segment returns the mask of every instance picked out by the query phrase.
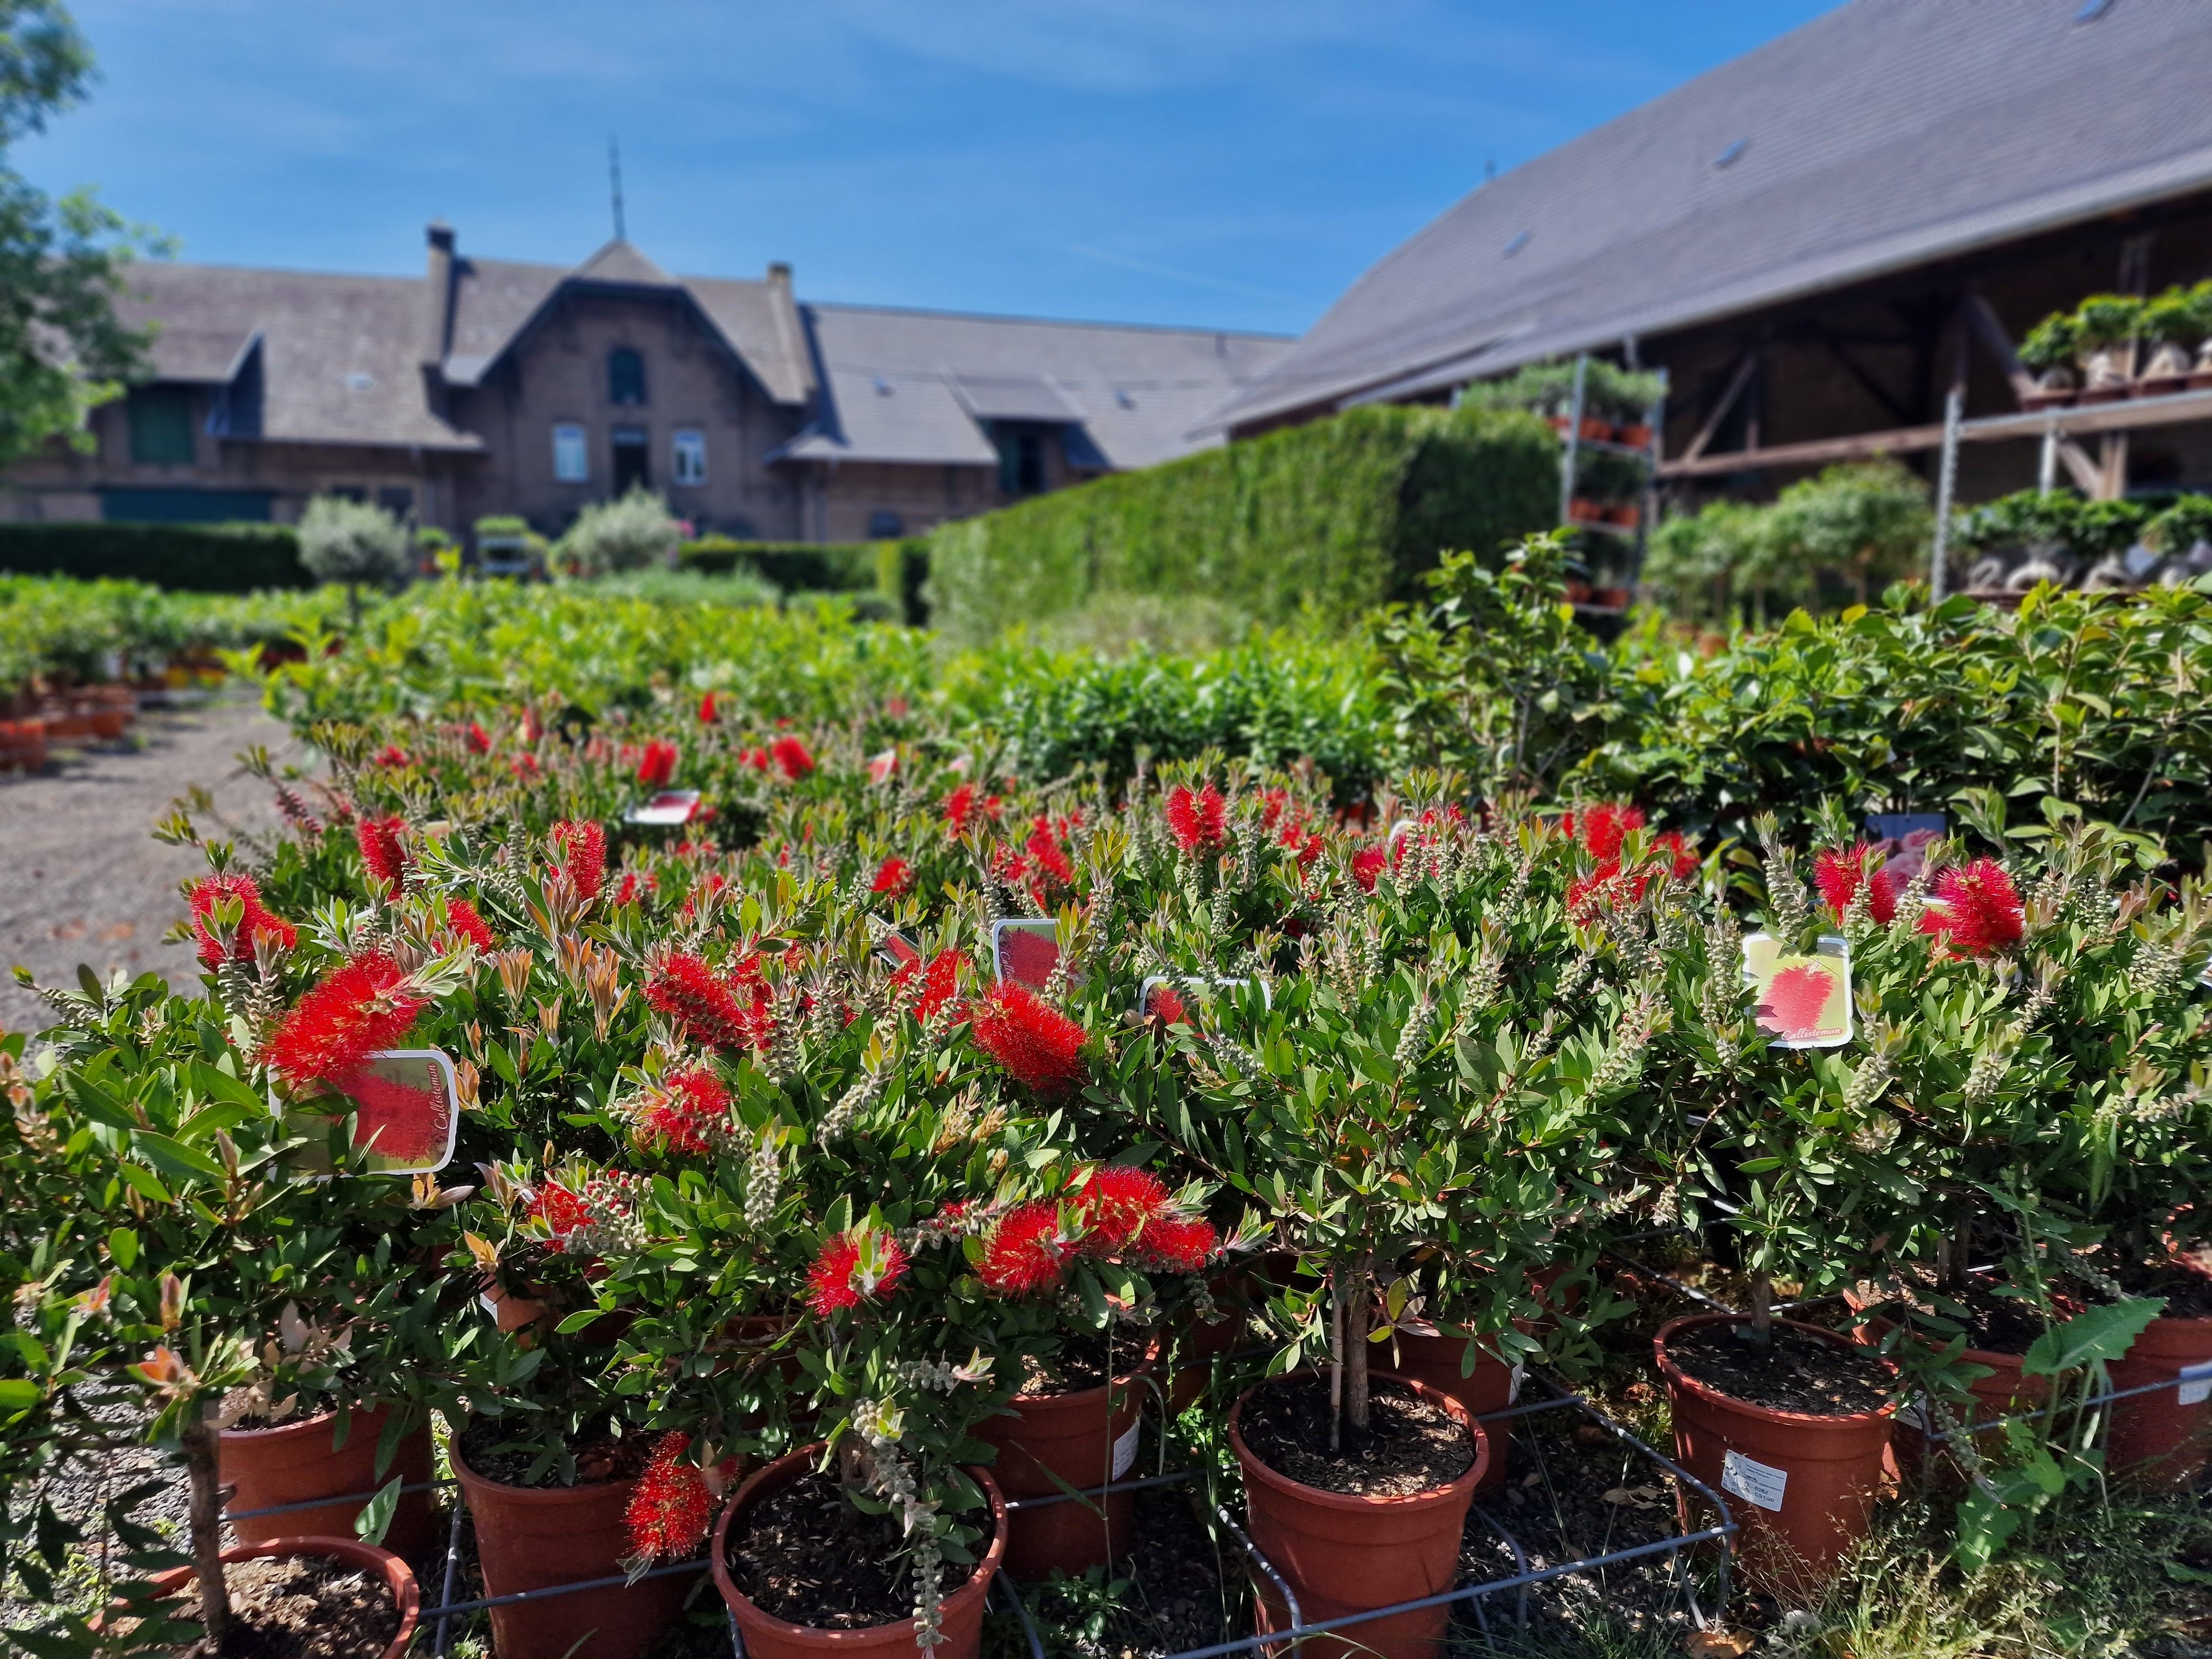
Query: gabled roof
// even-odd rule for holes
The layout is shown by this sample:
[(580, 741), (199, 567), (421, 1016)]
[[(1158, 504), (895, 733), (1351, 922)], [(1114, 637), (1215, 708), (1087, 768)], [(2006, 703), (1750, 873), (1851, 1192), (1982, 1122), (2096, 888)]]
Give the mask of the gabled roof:
[(1832, 12), (1499, 178), (1469, 195), (1367, 271), (1261, 380), (1224, 402), (1206, 423), (1221, 428), (1376, 395), (1409, 395), (1543, 358), (1710, 319), (2212, 185), (2212, 98), (2205, 93), (2212, 12), (2196, 0), (1855, 0)]
[(1252, 380), (1288, 347), (1281, 337), (826, 304), (802, 307), (821, 362), (825, 395), (817, 425), (780, 452), (793, 458), (995, 465), (998, 455), (978, 422), (1016, 418), (1079, 427), (1106, 464), (1118, 469), (1143, 466), (1188, 452), (1188, 430), (1227, 394)]
[(674, 288), (679, 285), (646, 255), (625, 240), (612, 239), (569, 273), (573, 278), (583, 281), (630, 286)]
[(732, 349), (744, 359), (776, 403), (793, 406), (805, 404), (812, 392), (812, 376), (803, 330), (794, 305), (770, 283), (718, 277), (685, 276), (681, 283)]
[(420, 362), (425, 312), (422, 280), (144, 262), (131, 265), (118, 313), (133, 326), (150, 319), (162, 325), (153, 352), (157, 373), (190, 380), (210, 381), (216, 360), (230, 349), (234, 368), (245, 362), (245, 344), (258, 334), (262, 343), (264, 386), (260, 434), (264, 441), (480, 449), (481, 441), (449, 426), (429, 412)]

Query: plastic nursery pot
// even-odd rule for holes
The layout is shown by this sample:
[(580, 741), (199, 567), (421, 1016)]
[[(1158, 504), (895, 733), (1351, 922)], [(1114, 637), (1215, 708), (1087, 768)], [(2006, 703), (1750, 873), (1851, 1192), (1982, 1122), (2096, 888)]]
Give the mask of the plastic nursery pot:
[[(2049, 1378), (2022, 1376), (2024, 1355), (1968, 1348), (1959, 1356), (1961, 1364), (1987, 1368), (1988, 1373), (1967, 1385), (1973, 1403), (1962, 1413), (1953, 1407), (1962, 1429), (1972, 1422), (1989, 1422), (2039, 1408), (2049, 1397)], [(1927, 1443), (1922, 1431), (1902, 1418), (1893, 1425), (1892, 1444), (1893, 1460), (1901, 1478), (1917, 1481), (1926, 1460)], [(1896, 1326), (1893, 1320), (1877, 1315), (1856, 1328), (1853, 1339), (1869, 1346), (1877, 1346)], [(1993, 1454), (2002, 1441), (2002, 1430), (1980, 1431), (1975, 1437), (1984, 1455)], [(1863, 1312), (1875, 1301), (1846, 1291), (1844, 1299), (1854, 1313)], [(1955, 1476), (1959, 1472), (1955, 1455), (1939, 1446), (1944, 1453), (1941, 1466)]]
[[(427, 1486), (433, 1476), (431, 1437), (427, 1421), (402, 1437), (383, 1475), (376, 1474), (376, 1452), (391, 1412), (381, 1408), (354, 1410), (343, 1445), (336, 1444), (337, 1413), (326, 1413), (264, 1430), (222, 1430), (218, 1437), (218, 1478), (231, 1492), (225, 1507), (236, 1535), (249, 1544), (307, 1534), (350, 1537), (365, 1499), (258, 1516), (245, 1512), (376, 1491), (396, 1475), (407, 1486)], [(384, 1547), (412, 1559), (424, 1559), (440, 1540), (428, 1491), (402, 1492), (383, 1542)]]
[(1246, 1273), (1231, 1273), (1214, 1275), (1207, 1280), (1207, 1288), (1221, 1316), (1209, 1324), (1194, 1309), (1184, 1321), (1176, 1342), (1176, 1360), (1168, 1380), (1167, 1414), (1170, 1419), (1180, 1415), (1203, 1394), (1211, 1380), (1212, 1361), (1234, 1351), (1244, 1335), (1250, 1304), (1260, 1292)]
[[(636, 1484), (635, 1478), (556, 1488), (526, 1488), (489, 1480), (465, 1464), (456, 1439), (447, 1443), (453, 1465), (473, 1520), (486, 1596), (499, 1596), (619, 1575), (629, 1546), (623, 1517)], [(672, 1575), (489, 1608), (496, 1659), (636, 1659), (651, 1650), (678, 1614), (693, 1583), (685, 1575)]]
[[(1371, 1371), (1370, 1380), (1398, 1381), (1468, 1425), (1474, 1440), (1471, 1466), (1449, 1484), (1406, 1497), (1339, 1494), (1304, 1485), (1272, 1470), (1251, 1452), (1240, 1433), (1243, 1408), (1262, 1383), (1240, 1395), (1228, 1416), (1228, 1438), (1243, 1474), (1249, 1526), (1253, 1541), (1296, 1594), (1302, 1621), (1310, 1624), (1442, 1593), (1454, 1587), (1466, 1516), (1491, 1454), (1487, 1437), (1458, 1401), (1413, 1377)], [(1448, 1603), (1352, 1625), (1339, 1634), (1305, 1638), (1298, 1650), (1304, 1659), (1429, 1659), (1440, 1652), (1452, 1610)], [(1266, 1575), (1255, 1572), (1256, 1634), (1290, 1628), (1289, 1613)]]
[[(1858, 1414), (1828, 1416), (1769, 1408), (1739, 1401), (1685, 1374), (1668, 1352), (1670, 1341), (1694, 1328), (1746, 1323), (1735, 1316), (1723, 1314), (1680, 1317), (1663, 1326), (1655, 1337), (1655, 1356), (1668, 1388), (1678, 1462), (1708, 1486), (1729, 1495), (1730, 1512), (1740, 1527), (1734, 1550), (1753, 1584), (1788, 1598), (1826, 1582), (1845, 1553), (1866, 1534), (1888, 1445), (1895, 1402)], [(1776, 1321), (1774, 1325), (1845, 1346), (1846, 1338), (1799, 1322)], [(1691, 1524), (1692, 1496), (1686, 1490), (1679, 1495), (1686, 1526)]]
[[(829, 1630), (790, 1623), (763, 1612), (736, 1587), (726, 1566), (730, 1532), (756, 1506), (807, 1472), (823, 1449), (820, 1442), (770, 1462), (747, 1480), (724, 1510), (713, 1532), (710, 1557), (714, 1583), (738, 1626), (748, 1659), (823, 1659), (823, 1656), (891, 1656), (919, 1652), (911, 1619), (852, 1630)], [(968, 1470), (981, 1488), (993, 1514), (994, 1536), (968, 1581), (944, 1599), (939, 1619), (943, 1643), (929, 1650), (932, 1659), (974, 1659), (979, 1651), (985, 1602), (991, 1583), (1006, 1557), (1009, 1520), (1004, 1495), (988, 1471), (977, 1468)]]
[[(400, 1620), (393, 1639), (384, 1650), (380, 1659), (402, 1659), (414, 1640), (420, 1609), (419, 1585), (412, 1569), (398, 1555), (349, 1537), (295, 1534), (240, 1546), (224, 1552), (221, 1559), (227, 1565), (258, 1559), (298, 1557), (330, 1559), (382, 1579), (392, 1594)], [(198, 1576), (188, 1565), (160, 1573), (150, 1581), (158, 1595), (167, 1598), (182, 1595)]]
[[(996, 1449), (994, 1478), (1009, 1498), (1028, 1500), (1083, 1492), (1130, 1477), (1134, 1468), (1147, 1382), (1160, 1356), (1161, 1342), (1155, 1337), (1139, 1364), (1099, 1387), (1058, 1395), (1017, 1395), (1007, 1403), (1012, 1414), (992, 1417), (975, 1430), (975, 1437)], [(1133, 1493), (1123, 1492), (1025, 1507), (1011, 1516), (1005, 1557), (1006, 1571), (1018, 1582), (1042, 1581), (1054, 1569), (1076, 1577), (1121, 1554), (1133, 1514)]]
[(2208, 1421), (2207, 1400), (2212, 1398), (2212, 1379), (2183, 1382), (2179, 1378), (2183, 1367), (2212, 1363), (2212, 1317), (2161, 1317), (2152, 1322), (2122, 1358), (2107, 1364), (2111, 1386), (2116, 1392), (2159, 1382), (2174, 1385), (2112, 1402), (2107, 1446), (2107, 1469), (2178, 1486), (2191, 1480), (2205, 1466), (2212, 1423)]

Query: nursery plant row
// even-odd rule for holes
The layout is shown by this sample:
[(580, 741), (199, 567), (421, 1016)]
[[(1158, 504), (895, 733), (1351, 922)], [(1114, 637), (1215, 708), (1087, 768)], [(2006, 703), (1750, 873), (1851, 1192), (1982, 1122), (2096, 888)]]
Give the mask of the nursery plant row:
[[(1507, 1457), (1481, 1425), (1537, 1358), (1571, 1378), (1623, 1302), (1591, 1269), (1609, 1246), (1668, 1227), (1724, 1238), (1747, 1272), (1747, 1313), (1674, 1320), (1656, 1338), (1680, 1465), (1730, 1505), (1741, 1577), (1789, 1597), (1837, 1571), (1867, 1526), (1904, 1402), (1957, 1480), (1960, 1559), (2002, 1550), (2068, 1486), (2186, 1480), (2201, 1464), (2212, 1295), (2197, 1259), (2207, 1228), (2203, 895), (2161, 842), (2081, 781), (2124, 747), (2082, 665), (2197, 630), (2193, 589), (2102, 608), (1869, 612), (1735, 647), (1781, 702), (1799, 672), (1811, 739), (1916, 693), (1866, 663), (1972, 678), (2004, 652), (2045, 663), (2039, 706), (2069, 708), (2048, 809), (2009, 823), (2005, 799), (1811, 787), (1743, 838), (1651, 793), (1595, 791), (1600, 749), (1553, 773), (1528, 758), (1635, 685), (1701, 684), (1699, 665), (1607, 658), (1571, 636), (1547, 544), (1498, 572), (1448, 563), (1433, 611), (1397, 619), (1374, 648), (1430, 671), (1379, 692), (1455, 765), (1362, 783), (1214, 752), (1040, 771), (947, 698), (869, 681), (896, 631), (843, 635), (831, 613), (773, 624), (834, 648), (730, 668), (592, 656), (625, 624), (556, 598), (533, 620), (485, 590), (441, 591), (375, 611), (362, 635), (267, 673), (328, 762), (313, 778), (268, 775), (285, 827), (264, 840), (205, 842), (190, 922), (207, 976), (195, 996), (146, 980), (50, 988), (48, 1048), (4, 1039), (6, 1257), (18, 1324), (0, 1357), (13, 1571), (52, 1602), (73, 1530), (44, 1496), (61, 1468), (106, 1455), (138, 1413), (191, 1488), (188, 1561), (119, 1509), (89, 1609), (20, 1641), (58, 1654), (115, 1638), (176, 1644), (255, 1615), (265, 1566), (221, 1559), (223, 1505), (248, 1550), (373, 1562), (399, 1644), (429, 1551), (433, 1414), (468, 1510), (487, 1598), (625, 1574), (634, 1582), (489, 1608), (503, 1659), (642, 1655), (678, 1614), (693, 1559), (763, 1659), (840, 1644), (975, 1651), (988, 1586), (1103, 1565), (1130, 1541), (1127, 1501), (1024, 1503), (1126, 1480), (1149, 1402), (1218, 1445), (1249, 1534), (1311, 1622), (1449, 1591), (1472, 1499)], [(1436, 1605), (1350, 1635), (1403, 1659), (1435, 1651), (1449, 1611)], [(1854, 1312), (1839, 1329), (1776, 1315), (1776, 1302), (1838, 1292)], [(1255, 1627), (1281, 1629), (1289, 1602), (1259, 1575)]]

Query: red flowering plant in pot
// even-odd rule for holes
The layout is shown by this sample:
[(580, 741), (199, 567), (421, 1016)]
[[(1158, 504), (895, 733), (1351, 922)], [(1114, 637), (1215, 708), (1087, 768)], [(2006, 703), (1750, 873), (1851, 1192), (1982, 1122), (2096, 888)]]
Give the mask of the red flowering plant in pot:
[[(1261, 1207), (1298, 1269), (1269, 1308), (1287, 1338), (1265, 1382), (1237, 1400), (1228, 1421), (1256, 1541), (1293, 1583), (1306, 1618), (1338, 1616), (1438, 1592), (1454, 1583), (1461, 1525), (1489, 1455), (1486, 1437), (1457, 1398), (1383, 1370), (1394, 1337), (1437, 1333), (1418, 1300), (1423, 1282), (1477, 1283), (1453, 1308), (1455, 1324), (1516, 1358), (1534, 1346), (1516, 1324), (1539, 1313), (1527, 1274), (1550, 1261), (1560, 1225), (1580, 1206), (1605, 1200), (1607, 1109), (1634, 1083), (1661, 1011), (1644, 989), (1564, 985), (1560, 962), (1522, 957), (1562, 903), (1568, 872), (1559, 860), (1539, 870), (1540, 836), (1522, 843), (1459, 826), (1369, 890), (1346, 862), (1332, 870), (1325, 929), (1301, 941), (1297, 968), (1207, 1030), (1182, 1025), (1171, 1033), (1190, 1065), (1130, 1103), (1171, 1156), (1214, 1171), (1233, 1193)], [(1446, 1612), (1437, 1608), (1350, 1628), (1344, 1639), (1393, 1654), (1428, 1652), (1443, 1636)], [(1262, 1629), (1285, 1616), (1261, 1586)]]

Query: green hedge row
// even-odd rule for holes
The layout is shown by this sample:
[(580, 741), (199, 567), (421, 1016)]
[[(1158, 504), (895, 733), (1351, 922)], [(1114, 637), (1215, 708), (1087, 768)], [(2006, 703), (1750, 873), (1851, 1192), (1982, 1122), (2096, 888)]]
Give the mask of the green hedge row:
[(241, 592), (313, 585), (300, 561), (296, 532), (289, 526), (259, 524), (213, 526), (94, 521), (57, 523), (0, 523), (0, 573), (143, 581), (171, 590), (216, 592)]
[(1096, 592), (1194, 595), (1260, 622), (1285, 623), (1310, 606), (1332, 620), (1349, 620), (1378, 602), (1411, 597), (1443, 548), (1468, 549), (1488, 558), (1505, 544), (1553, 524), (1558, 509), (1558, 439), (1541, 420), (1522, 412), (1372, 406), (1153, 467), (1098, 480), (936, 530), (929, 538), (931, 568), (926, 590), (934, 625), (961, 641), (984, 642), (1012, 624), (1080, 608)]
[(707, 574), (727, 574), (744, 568), (756, 572), (787, 592), (874, 592), (882, 597), (892, 616), (918, 626), (927, 619), (921, 590), (927, 566), (927, 542), (921, 538), (848, 544), (749, 542), (725, 537), (707, 537), (685, 544), (680, 553), (681, 567)]

